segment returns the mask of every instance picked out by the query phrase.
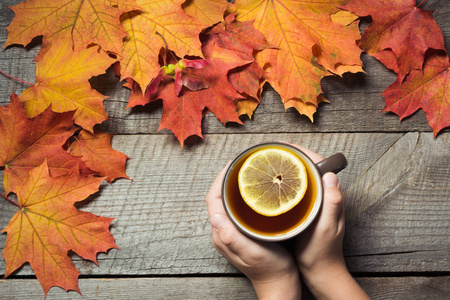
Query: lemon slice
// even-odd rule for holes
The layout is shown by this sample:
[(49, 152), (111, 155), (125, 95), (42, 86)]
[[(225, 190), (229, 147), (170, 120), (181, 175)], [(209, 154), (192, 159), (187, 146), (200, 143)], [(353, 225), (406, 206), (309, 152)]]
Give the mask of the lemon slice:
[(239, 171), (238, 179), (239, 189), (242, 197), (247, 204), (256, 212), (262, 215), (269, 216), (276, 216), (288, 211), (300, 202), (306, 192), (307, 186), (307, 176), (306, 169), (301, 159), (289, 151), (278, 148), (266, 148), (255, 152), (248, 157)]

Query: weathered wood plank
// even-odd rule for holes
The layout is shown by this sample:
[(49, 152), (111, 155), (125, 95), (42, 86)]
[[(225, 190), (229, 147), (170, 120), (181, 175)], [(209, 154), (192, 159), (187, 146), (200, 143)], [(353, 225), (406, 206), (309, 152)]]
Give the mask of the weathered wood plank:
[[(280, 140), (299, 143), (326, 156), (339, 151), (345, 153), (349, 161), (349, 167), (340, 173), (341, 185), (347, 196), (347, 231), (345, 239), (345, 253), (350, 270), (354, 272), (420, 272), (449, 271), (450, 192), (448, 179), (450, 175), (449, 139), (447, 133), (434, 140), (431, 133), (360, 133), (354, 134), (337, 133), (333, 134), (264, 134), (208, 135), (206, 141), (181, 149), (172, 136), (158, 135), (118, 135), (113, 138), (113, 147), (132, 157), (126, 170), (133, 181), (119, 180), (111, 186), (105, 184), (100, 193), (82, 205), (82, 209), (101, 215), (115, 218), (111, 230), (121, 250), (99, 255), (99, 267), (74, 257), (76, 265), (84, 275), (93, 274), (97, 275), (202, 274), (236, 273), (235, 269), (215, 251), (210, 242), (210, 229), (204, 199), (216, 174), (228, 161), (244, 148), (263, 141)], [(4, 229), (16, 208), (5, 201), (0, 201), (0, 227)], [(0, 251), (4, 246), (6, 237), (3, 233), (0, 237)], [(27, 266), (17, 274), (33, 274)], [(0, 260), (0, 273), (5, 271), (5, 263)]]
[[(46, 299), (50, 300), (55, 299), (61, 300), (66, 299), (81, 299), (85, 300), (94, 299), (109, 299), (113, 300), (138, 299), (226, 299), (246, 299), (257, 299), (250, 282), (246, 278), (238, 277), (232, 277), (228, 278), (220, 277), (203, 278), (199, 277), (191, 277), (189, 278), (129, 278), (107, 279), (81, 279), (79, 283), (83, 296), (73, 292), (68, 293), (58, 288), (51, 289)], [(377, 278), (371, 277), (355, 278), (373, 300), (394, 300), (447, 299), (450, 289), (450, 277), (444, 276), (442, 277), (395, 277)], [(3, 298), (10, 300), (25, 300), (42, 299), (43, 291), (36, 279), (0, 280), (0, 290)], [(307, 289), (303, 288), (302, 300), (314, 299)]]
[[(211, 113), (206, 116), (202, 126), (204, 133), (310, 132), (373, 132), (377, 131), (388, 132), (423, 131), (431, 131), (426, 119), (425, 114), (421, 111), (400, 123), (398, 117), (393, 114), (380, 113), (384, 105), (384, 99), (380, 93), (395, 80), (395, 75), (374, 59), (363, 55), (366, 74), (346, 74), (343, 78), (335, 77), (328, 77), (322, 80), (323, 91), (332, 104), (320, 104), (319, 112), (315, 114), (315, 120), (314, 125), (305, 117), (290, 108), (286, 113), (277, 93), (271, 88), (266, 88), (262, 103), (256, 111), (253, 120), (245, 120), (245, 126), (232, 124), (225, 127)], [(128, 90), (122, 88), (110, 69), (108, 74), (92, 80), (94, 87), (110, 98), (104, 102), (107, 111), (112, 120), (104, 123), (101, 128), (107, 131), (126, 134), (145, 133), (156, 134), (158, 129), (163, 106), (159, 102), (139, 108), (124, 110), (127, 104)], [(35, 46), (28, 50), (18, 47), (10, 47), (0, 53), (0, 69), (14, 76), (29, 82), (34, 82), (35, 65), (32, 61), (40, 46)], [(450, 49), (450, 3), (445, 1), (431, 0), (424, 3), (421, 8), (435, 10), (434, 16), (443, 31), (447, 48)], [(9, 100), (9, 95), (14, 88), (18, 94), (27, 86), (0, 76), (0, 104), (5, 105)], [(19, 0), (8, 0), (1, 3), (0, 28), (4, 29), (9, 24), (13, 17), (13, 13), (5, 7), (20, 2)], [(5, 42), (7, 34), (7, 30), (0, 30), (0, 45)], [(161, 134), (171, 134), (165, 129)]]

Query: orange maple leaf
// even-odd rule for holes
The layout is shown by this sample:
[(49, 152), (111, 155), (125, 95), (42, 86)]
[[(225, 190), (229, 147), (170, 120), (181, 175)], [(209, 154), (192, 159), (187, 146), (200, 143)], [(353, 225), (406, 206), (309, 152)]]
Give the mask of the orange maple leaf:
[(94, 135), (87, 131), (83, 130), (75, 137), (75, 141), (69, 146), (68, 151), (71, 154), (77, 156), (81, 156), (81, 158), (91, 170), (96, 171), (99, 176), (104, 176), (109, 183), (118, 178), (125, 178), (129, 179), (125, 172), (125, 165), (128, 158), (125, 154), (115, 150), (111, 147), (111, 142), (112, 134), (101, 132), (96, 132)]
[(360, 16), (372, 16), (372, 24), (366, 28), (359, 44), (362, 49), (369, 54), (375, 56), (384, 50), (388, 49), (393, 52), (396, 64), (386, 66), (392, 69), (396, 69), (398, 76), (398, 80), (402, 81), (409, 72), (413, 70), (422, 70), (425, 53), (429, 48), (440, 50), (445, 50), (445, 47), (442, 33), (438, 25), (432, 17), (432, 12), (419, 9), (416, 5), (416, 0), (379, 0), (375, 2), (372, 0), (355, 0), (342, 7)]
[(92, 43), (98, 44), (106, 51), (111, 51), (115, 53), (120, 53), (122, 46), (122, 40), (126, 34), (120, 23), (120, 15), (131, 10), (137, 9), (138, 7), (133, 0), (112, 0), (108, 1), (98, 0), (29, 0), (20, 3), (10, 8), (14, 11), (15, 17), (9, 27), (7, 28), (9, 32), (5, 47), (12, 44), (18, 44), (27, 45), (34, 37), (42, 35), (47, 40), (52, 43), (57, 40), (64, 39), (71, 41), (71, 46), (76, 50), (83, 49)]
[(77, 165), (81, 165), (83, 172), (89, 172), (87, 168), (79, 157), (72, 156), (62, 147), (78, 128), (72, 122), (73, 112), (61, 113), (62, 114), (52, 112), (50, 108), (46, 110), (39, 115), (32, 119), (27, 119), (24, 109), (17, 96), (12, 93), (10, 102), (6, 107), (0, 106), (0, 167), (5, 167), (4, 176), (4, 186), (7, 194), (15, 190), (16, 186), (23, 182), (32, 168), (41, 165), (47, 158), (52, 176), (64, 174), (70, 169)]
[(104, 54), (99, 52), (98, 47), (91, 47), (78, 51), (73, 51), (68, 40), (57, 40), (49, 48), (44, 40), (45, 55), (36, 63), (36, 83), (22, 92), (19, 97), (21, 102), (23, 102), (28, 118), (34, 117), (52, 105), (52, 111), (59, 112), (75, 111), (74, 118), (74, 122), (92, 133), (94, 125), (102, 122), (108, 118), (107, 114), (103, 106), (103, 100), (107, 97), (92, 89), (88, 80), (93, 76), (105, 73), (106, 70), (115, 60)]
[(256, 58), (259, 63), (269, 74), (269, 81), (279, 94), (286, 108), (293, 106), (311, 119), (317, 105), (323, 99), (319, 80), (332, 73), (340, 75), (348, 71), (353, 72), (362, 71), (360, 57), (361, 51), (355, 43), (361, 38), (356, 22), (346, 26), (332, 21), (331, 16), (340, 10), (336, 6), (345, 4), (348, 0), (328, 1), (309, 1), (279, 0), (275, 1), (269, 0), (260, 1), (250, 0), (242, 0), (237, 3), (237, 19), (241, 21), (254, 21), (254, 27), (265, 35), (270, 44), (277, 46), (279, 50), (266, 50), (259, 53)]
[(170, 48), (172, 50), (182, 57), (189, 55), (201, 56), (201, 44), (199, 38), (200, 32), (206, 27), (214, 23), (206, 24), (184, 12), (181, 6), (186, 0), (176, 0), (172, 1), (160, 0), (150, 1), (136, 0), (137, 4), (141, 6), (141, 10), (124, 14), (122, 17), (122, 24), (128, 34), (125, 40), (122, 54), (123, 58), (120, 63), (122, 79), (131, 78), (139, 84), (142, 90), (146, 88), (161, 67), (158, 60), (159, 52), (163, 45), (162, 38), (155, 33), (158, 32), (163, 36)]
[(433, 131), (435, 137), (441, 129), (450, 125), (450, 65), (448, 56), (435, 54), (429, 57), (424, 63), (423, 72), (418, 70), (413, 70), (406, 78), (403, 82), (398, 81), (394, 83), (385, 90), (383, 94), (385, 97), (385, 106), (383, 111), (388, 111), (396, 113), (400, 118), (400, 120), (412, 114), (421, 108), (425, 111), (429, 123)]
[(18, 204), (20, 208), (3, 231), (7, 233), (7, 238), (3, 254), (6, 264), (5, 278), (25, 263), (29, 262), (35, 273), (46, 295), (52, 286), (59, 286), (66, 290), (74, 290), (80, 293), (78, 285), (78, 272), (67, 253), (70, 249), (81, 257), (96, 262), (97, 253), (106, 251), (112, 248), (117, 248), (113, 238), (108, 229), (112, 219), (94, 215), (88, 212), (78, 211), (73, 204), (96, 192), (103, 178), (79, 175), (78, 167), (73, 168), (66, 175), (51, 177), (49, 173), (47, 163), (43, 164), (31, 170), (27, 179), (17, 187)]

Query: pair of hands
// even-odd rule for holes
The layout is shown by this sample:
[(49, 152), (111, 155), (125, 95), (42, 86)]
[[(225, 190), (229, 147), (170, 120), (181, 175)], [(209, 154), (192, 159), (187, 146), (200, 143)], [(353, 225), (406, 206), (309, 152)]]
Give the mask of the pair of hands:
[[(206, 198), (210, 222), (212, 226), (212, 239), (214, 247), (230, 262), (250, 279), (259, 299), (301, 299), (300, 272), (311, 291), (317, 298), (326, 299), (369, 299), (349, 274), (346, 267), (342, 251), (342, 245), (345, 223), (343, 197), (336, 175), (332, 173), (328, 173), (323, 176), (324, 190), (324, 200), (322, 209), (316, 221), (304, 232), (295, 239), (294, 252), (288, 249), (279, 243), (262, 242), (251, 239), (241, 233), (229, 219), (224, 209), (221, 196), (221, 185), (226, 169), (224, 168), (217, 176)], [(325, 158), (299, 145), (295, 145), (317, 163)]]

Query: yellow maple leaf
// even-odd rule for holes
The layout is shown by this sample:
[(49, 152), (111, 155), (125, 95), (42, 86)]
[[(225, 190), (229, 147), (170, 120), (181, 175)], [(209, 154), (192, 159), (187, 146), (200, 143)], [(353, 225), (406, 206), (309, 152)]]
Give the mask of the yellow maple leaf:
[(124, 46), (122, 51), (121, 70), (121, 75), (122, 79), (131, 78), (139, 84), (142, 90), (144, 90), (161, 67), (158, 60), (160, 49), (164, 47), (164, 42), (156, 32), (160, 33), (166, 41), (169, 48), (182, 57), (189, 55), (202, 56), (199, 35), (202, 30), (208, 26), (201, 21), (187, 14), (182, 8), (183, 0), (165, 1), (167, 0), (154, 0), (150, 1), (136, 0), (137, 4), (141, 7), (141, 10), (127, 13), (122, 16), (122, 24), (128, 34), (124, 41)]
[(94, 125), (102, 122), (108, 118), (102, 102), (107, 97), (92, 89), (88, 81), (91, 77), (105, 72), (106, 70), (115, 60), (104, 54), (99, 52), (98, 47), (92, 47), (79, 51), (73, 51), (69, 40), (57, 40), (49, 48), (44, 40), (44, 48), (46, 51), (44, 58), (40, 57), (36, 67), (36, 83), (22, 92), (19, 97), (20, 101), (24, 103), (24, 107), (28, 118), (35, 117), (51, 105), (53, 111), (58, 113), (70, 111), (76, 111), (74, 115), (74, 122), (92, 133)]
[(42, 35), (51, 43), (60, 39), (68, 39), (72, 41), (72, 47), (76, 50), (82, 49), (93, 43), (100, 45), (104, 50), (116, 53), (120, 53), (122, 46), (122, 40), (126, 34), (120, 23), (120, 15), (128, 11), (139, 8), (132, 0), (111, 0), (107, 1), (99, 0), (28, 0), (11, 7), (16, 16), (8, 28), (9, 33), (5, 47), (12, 44), (18, 44), (27, 45), (34, 37)]
[(195, 17), (197, 19), (203, 24), (207, 26), (223, 21), (224, 12), (230, 7), (231, 7), (230, 3), (225, 0), (190, 0), (183, 3), (182, 7), (185, 12), (191, 16)]

